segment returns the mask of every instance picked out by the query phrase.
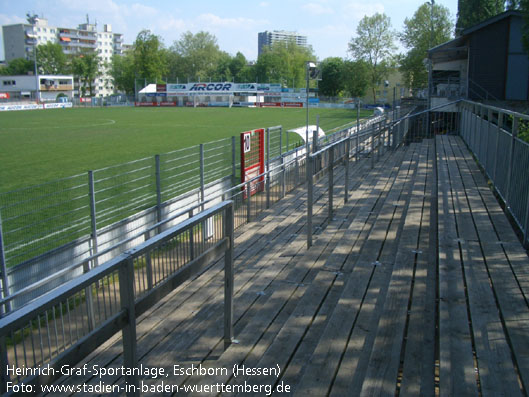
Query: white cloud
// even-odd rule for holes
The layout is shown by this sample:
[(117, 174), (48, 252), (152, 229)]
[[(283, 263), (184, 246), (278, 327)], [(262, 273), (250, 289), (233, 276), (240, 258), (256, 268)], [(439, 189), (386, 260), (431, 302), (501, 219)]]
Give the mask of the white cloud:
[(325, 6), (319, 3), (309, 3), (302, 6), (302, 8), (308, 12), (313, 15), (333, 14), (334, 12), (332, 8)]
[(8, 15), (4, 14), (0, 14), (0, 25), (6, 25), (22, 23), (26, 23), (25, 19), (18, 16)]
[(259, 3), (259, 6), (262, 7), (266, 7), (270, 6), (270, 3), (266, 1), (263, 1)]
[(253, 19), (241, 17), (233, 18), (223, 18), (218, 16), (211, 13), (201, 14), (203, 15), (198, 16), (197, 21), (204, 23), (207, 27), (218, 28), (232, 28), (241, 29), (247, 26), (255, 26), (264, 22), (262, 20), (258, 21)]
[(385, 8), (383, 4), (379, 3), (359, 2), (351, 2), (346, 4), (344, 8), (344, 13), (349, 17), (356, 21), (360, 20), (365, 16), (371, 16), (377, 13), (384, 13)]

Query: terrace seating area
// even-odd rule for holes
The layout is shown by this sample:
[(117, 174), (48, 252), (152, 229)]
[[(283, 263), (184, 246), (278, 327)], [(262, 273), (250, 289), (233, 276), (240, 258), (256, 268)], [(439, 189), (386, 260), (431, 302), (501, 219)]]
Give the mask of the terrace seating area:
[[(349, 176), (349, 198), (344, 204), (345, 171), (337, 166), (334, 175), (334, 218), (328, 219), (328, 185), (324, 176), (314, 185), (313, 230), (312, 247), (306, 247), (307, 189), (299, 187), (250, 223), (242, 226), (235, 232), (233, 321), (234, 341), (225, 349), (223, 337), (224, 261), (215, 262), (204, 272), (188, 280), (136, 319), (137, 360), (144, 368), (163, 369), (168, 376), (154, 377), (144, 373), (139, 380), (144, 392), (223, 394), (276, 394), (352, 396), (361, 395), (525, 395), (529, 393), (529, 258), (475, 161), (460, 136), (440, 135), (387, 150), (373, 166), (371, 161), (352, 161)], [(106, 375), (80, 374), (60, 378), (56, 385), (124, 385), (125, 379), (117, 369), (124, 365), (120, 332), (76, 365), (110, 369)]]

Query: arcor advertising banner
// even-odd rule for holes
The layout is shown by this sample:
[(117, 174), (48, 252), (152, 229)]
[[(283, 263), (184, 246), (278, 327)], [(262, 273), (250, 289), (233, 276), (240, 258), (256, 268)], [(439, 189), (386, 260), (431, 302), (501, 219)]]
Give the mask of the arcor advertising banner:
[[(173, 96), (187, 94), (216, 94), (242, 92), (281, 92), (280, 84), (267, 84), (245, 83), (243, 84), (227, 82), (206, 82), (200, 83), (174, 84), (166, 84), (167, 96)], [(157, 86), (157, 93), (159, 91)]]

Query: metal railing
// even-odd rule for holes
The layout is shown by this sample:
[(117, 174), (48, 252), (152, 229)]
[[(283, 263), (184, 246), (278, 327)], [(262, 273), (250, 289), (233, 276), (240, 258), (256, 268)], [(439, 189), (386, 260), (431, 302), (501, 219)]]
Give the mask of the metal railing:
[[(73, 177), (0, 196), (0, 209), (7, 217), (0, 220), (0, 261), (2, 265), (2, 285), (9, 287), (0, 303), (0, 308), (9, 311), (108, 260), (124, 250), (142, 242), (156, 232), (186, 218), (189, 210), (204, 209), (223, 198), (233, 198), (237, 207), (244, 202), (246, 223), (305, 180), (305, 148), (299, 147), (287, 150), (298, 144), (299, 136), (284, 132), (281, 126), (266, 128), (266, 172), (260, 179), (258, 191), (262, 193), (245, 200), (240, 193), (243, 186), (237, 185), (239, 166), (236, 161), (239, 149), (233, 138), (225, 139), (95, 171)], [(374, 118), (338, 131), (319, 140), (318, 147), (328, 144), (356, 130), (365, 128), (379, 119)], [(12, 267), (17, 250), (33, 258)], [(35, 222), (13, 228), (13, 222), (26, 221), (28, 217), (36, 217)], [(31, 211), (25, 209), (35, 205), (38, 200), (40, 207)], [(243, 224), (242, 218), (237, 217), (236, 226)], [(42, 210), (49, 212), (49, 216), (43, 218)], [(37, 235), (32, 235), (32, 228), (37, 229)], [(68, 211), (56, 213), (57, 209), (64, 209)], [(124, 213), (128, 218), (120, 219)]]
[(508, 110), (469, 101), (460, 102), (461, 121), (461, 135), (468, 146), (493, 184), (496, 191), (505, 203), (505, 207), (523, 233), (523, 242), (524, 246), (529, 246), (529, 143), (525, 140), (529, 138), (529, 116)]
[(307, 248), (312, 247), (313, 223), (314, 185), (314, 179), (319, 180), (326, 172), (328, 175), (328, 219), (332, 221), (334, 210), (334, 169), (336, 165), (343, 163), (345, 170), (344, 202), (347, 202), (349, 193), (349, 173), (350, 159), (354, 157), (358, 162), (361, 156), (369, 156), (371, 159), (371, 165), (373, 168), (375, 160), (380, 158), (382, 150), (389, 149), (392, 145), (393, 133), (393, 125), (389, 121), (387, 117), (383, 117), (378, 121), (369, 125), (369, 126), (332, 143), (313, 153), (310, 153), (307, 159), (307, 236)]
[[(174, 214), (199, 202), (203, 202), (213, 196), (217, 197), (236, 183), (239, 167), (237, 163), (239, 148), (233, 137), (216, 141), (98, 170), (11, 192), (0, 194), (0, 263), (3, 295), (7, 296), (21, 290), (34, 283), (75, 263), (92, 257), (102, 251), (115, 255), (116, 250), (108, 248), (127, 247), (122, 243), (131, 241), (130, 237), (146, 233), (150, 226), (169, 218), (174, 219)], [(284, 144), (282, 128), (268, 128), (272, 147), (268, 150), (275, 156), (281, 155), (289, 147)], [(42, 288), (39, 293), (43, 293), (78, 275), (77, 273)], [(295, 142), (288, 142), (288, 137), (286, 144), (292, 146)]]
[[(64, 278), (84, 273), (104, 262), (108, 258), (119, 254), (126, 247), (134, 243), (139, 244), (152, 236), (166, 229), (173, 224), (193, 216), (197, 212), (209, 207), (223, 200), (230, 199), (234, 201), (235, 214), (235, 229), (254, 219), (263, 211), (282, 198), (304, 181), (305, 160), (304, 153), (304, 148), (297, 148), (275, 159), (268, 159), (265, 173), (257, 176), (248, 181), (225, 190), (216, 191), (203, 200), (198, 200), (192, 204), (178, 211), (169, 212), (162, 220), (144, 228), (140, 228), (125, 239), (121, 239), (98, 250), (91, 255), (81, 258), (66, 265), (55, 271), (47, 273), (31, 284), (5, 297), (0, 300), (0, 308), (7, 312), (12, 307), (19, 307), (33, 298), (46, 287), (59, 285), (65, 282)], [(244, 190), (248, 190), (250, 185), (257, 183), (259, 184), (257, 189), (258, 194), (250, 195), (244, 194)], [(13, 301), (18, 303), (13, 305)]]
[[(224, 346), (228, 347), (232, 340), (233, 328), (233, 203), (227, 200), (163, 232), (135, 248), (124, 253), (41, 297), (22, 308), (0, 319), (0, 388), (2, 393), (22, 391), (39, 393), (41, 385), (49, 384), (60, 377), (63, 368), (76, 363), (117, 332), (122, 331), (124, 366), (128, 368), (137, 368), (138, 359), (136, 345), (136, 318), (192, 275), (201, 271), (224, 254)], [(138, 374), (125, 375), (126, 385), (138, 386)]]
[(320, 179), (327, 173), (328, 191), (328, 217), (329, 221), (333, 219), (334, 209), (334, 168), (343, 163), (345, 173), (344, 202), (348, 202), (349, 188), (349, 175), (350, 159), (355, 158), (357, 162), (360, 157), (369, 158), (373, 169), (375, 162), (380, 159), (383, 152), (394, 149), (400, 145), (421, 140), (425, 138), (431, 138), (439, 134), (457, 134), (459, 130), (459, 116), (454, 112), (447, 111), (451, 106), (460, 102), (459, 100), (418, 112), (416, 107), (405, 110), (403, 116), (397, 113), (392, 117), (383, 117), (370, 124), (366, 125), (353, 134), (349, 133), (344, 137), (333, 142), (308, 156), (307, 171), (308, 179), (307, 198), (307, 248), (312, 247), (313, 223), (314, 188), (314, 181)]

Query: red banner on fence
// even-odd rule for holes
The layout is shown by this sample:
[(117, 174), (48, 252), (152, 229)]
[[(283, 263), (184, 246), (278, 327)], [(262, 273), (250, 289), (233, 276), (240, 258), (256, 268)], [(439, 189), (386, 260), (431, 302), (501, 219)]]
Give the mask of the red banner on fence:
[(301, 108), (303, 107), (303, 103), (301, 102), (284, 102), (283, 105), (283, 107), (294, 108)]
[(135, 106), (138, 107), (175, 107), (177, 106), (177, 102), (135, 102)]
[[(264, 129), (258, 129), (241, 133), (240, 137), (241, 147), (241, 182), (244, 183), (251, 180), (261, 174), (265, 173), (264, 152)], [(256, 193), (264, 190), (264, 175), (250, 182), (250, 195), (254, 195)], [(246, 188), (245, 186), (241, 188), (244, 190), (243, 197), (247, 198)]]
[(0, 99), (8, 99), (10, 98), (10, 94), (6, 92), (7, 93), (0, 92)]

